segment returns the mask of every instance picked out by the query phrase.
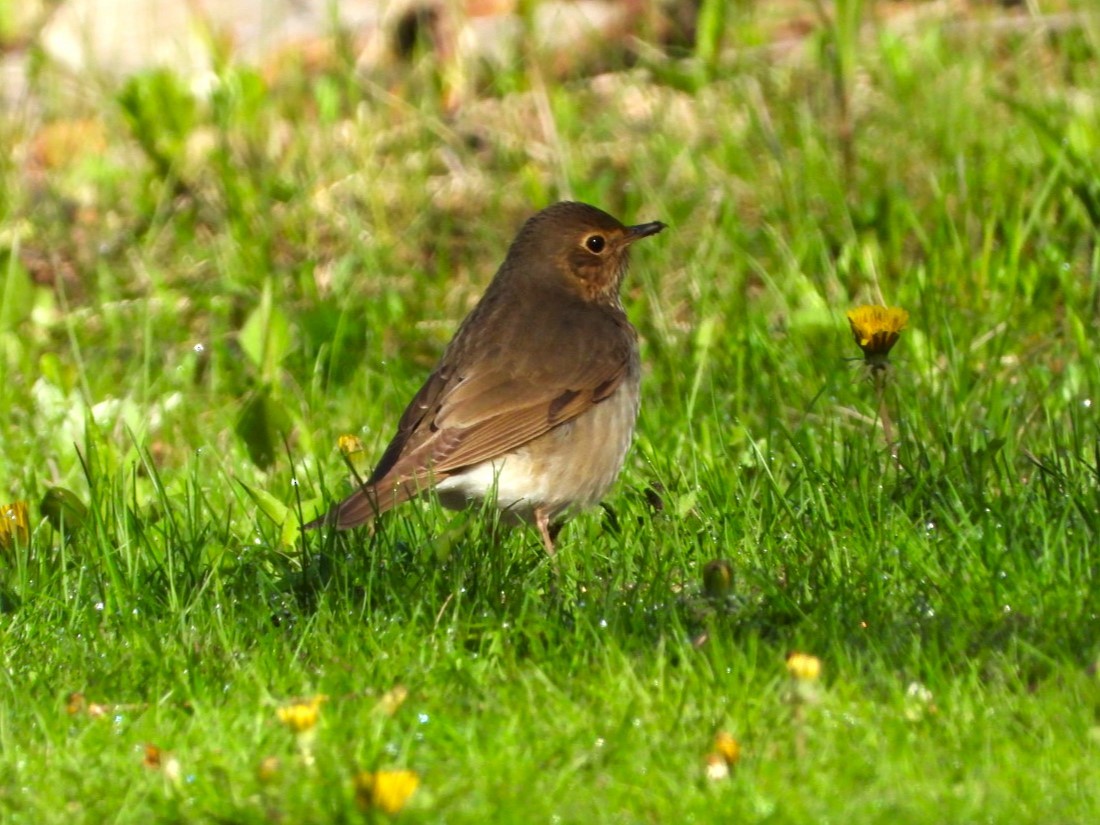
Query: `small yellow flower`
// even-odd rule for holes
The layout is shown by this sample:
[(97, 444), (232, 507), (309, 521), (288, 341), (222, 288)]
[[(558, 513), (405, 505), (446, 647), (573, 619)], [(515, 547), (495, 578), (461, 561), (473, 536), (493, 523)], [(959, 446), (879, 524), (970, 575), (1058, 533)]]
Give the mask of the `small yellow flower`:
[(278, 776), (282, 767), (281, 760), (276, 756), (266, 756), (259, 764), (257, 768), (257, 777), (261, 783), (267, 784), (275, 780)]
[(714, 751), (723, 759), (727, 766), (732, 767), (739, 761), (741, 753), (740, 745), (732, 735), (725, 731), (720, 731), (715, 735), (714, 742)]
[(338, 448), (346, 464), (355, 473), (369, 472), (368, 461), (370, 457), (359, 437), (354, 435), (346, 434), (338, 438)]
[(354, 435), (341, 435), (338, 439), (338, 448), (343, 455), (349, 458), (364, 451), (364, 446), (360, 438)]
[(308, 703), (296, 703), (278, 708), (276, 712), (278, 720), (296, 734), (302, 734), (312, 729), (319, 719), (320, 705), (328, 698), (323, 695), (314, 696)]
[(28, 507), (26, 501), (17, 501), (12, 503), (0, 506), (0, 547), (11, 547), (17, 540), (21, 543), (26, 543), (29, 539), (29, 530)]
[(397, 685), (382, 696), (374, 707), (374, 711), (385, 716), (393, 716), (407, 699), (408, 695), (408, 689), (402, 685)]
[(360, 772), (354, 779), (355, 794), (359, 805), (364, 809), (378, 809), (392, 815), (401, 811), (419, 785), (420, 779), (416, 772), (408, 770), (381, 770), (374, 772)]
[(908, 319), (908, 312), (902, 308), (864, 305), (848, 311), (847, 315), (855, 341), (864, 354), (866, 361), (873, 366), (883, 366), (887, 361), (889, 352), (899, 339), (900, 334), (906, 327)]
[(817, 657), (807, 654), (795, 652), (790, 654), (786, 661), (787, 670), (791, 677), (800, 682), (814, 682), (820, 677), (821, 669), (821, 661)]

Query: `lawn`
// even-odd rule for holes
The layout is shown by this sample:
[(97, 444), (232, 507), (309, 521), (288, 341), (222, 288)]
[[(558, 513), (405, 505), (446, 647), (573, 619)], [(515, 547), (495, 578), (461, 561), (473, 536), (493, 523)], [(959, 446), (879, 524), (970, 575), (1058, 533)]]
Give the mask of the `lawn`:
[[(142, 72), (119, 85), (78, 83), (46, 64), (35, 68), (32, 99), (2, 111), (0, 176), (0, 820), (7, 822), (514, 822), (1100, 822), (1100, 358), (1100, 20), (1084, 0), (1011, 10), (976, 2), (949, 18), (926, 12), (938, 4), (843, 3), (836, 21), (805, 3), (796, 28), (771, 5), (704, 3), (695, 51), (647, 46), (609, 66), (555, 73), (547, 56), (524, 53), (509, 70), (473, 77), (467, 99), (447, 93), (448, 66), (427, 49), (378, 77), (355, 71), (350, 53), (272, 74), (226, 62), (205, 96), (170, 71)], [(622, 299), (640, 334), (644, 372), (639, 432), (607, 505), (568, 522), (552, 563), (533, 529), (499, 526), (492, 511), (453, 513), (426, 499), (386, 514), (374, 530), (302, 533), (297, 526), (352, 489), (350, 465), (369, 473), (411, 398), (529, 214), (561, 198), (588, 201), (631, 223), (662, 219), (670, 229), (636, 247)], [(910, 315), (884, 371), (867, 367), (846, 315), (862, 303), (903, 307)]]

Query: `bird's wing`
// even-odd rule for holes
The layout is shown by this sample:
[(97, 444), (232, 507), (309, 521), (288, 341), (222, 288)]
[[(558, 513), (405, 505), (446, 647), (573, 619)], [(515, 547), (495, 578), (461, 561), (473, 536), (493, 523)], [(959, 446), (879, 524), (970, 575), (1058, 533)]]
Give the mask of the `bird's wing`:
[(378, 487), (403, 484), (411, 480), (428, 481), (429, 474), (437, 480), (453, 472), (508, 453), (578, 415), (610, 396), (625, 378), (632, 359), (632, 342), (624, 336), (612, 347), (575, 361), (566, 369), (549, 370), (534, 363), (528, 370), (514, 364), (507, 367), (474, 367), (467, 375), (456, 369), (435, 392), (430, 378), (409, 409), (418, 404), (424, 412), (407, 432), (400, 429), (378, 468), (382, 469), (391, 450), (394, 454), (392, 464), (372, 479)]
[[(519, 357), (497, 365), (476, 363), (468, 370), (444, 360), (428, 379), (404, 411), (396, 434), (366, 485), (335, 508), (335, 524), (341, 528), (354, 526), (405, 500), (459, 470), (509, 453), (611, 396), (627, 375), (634, 358), (634, 332), (624, 320), (616, 321), (616, 334), (602, 337), (602, 343), (574, 357), (553, 359), (553, 369), (537, 359)], [(579, 336), (575, 347), (588, 337)]]

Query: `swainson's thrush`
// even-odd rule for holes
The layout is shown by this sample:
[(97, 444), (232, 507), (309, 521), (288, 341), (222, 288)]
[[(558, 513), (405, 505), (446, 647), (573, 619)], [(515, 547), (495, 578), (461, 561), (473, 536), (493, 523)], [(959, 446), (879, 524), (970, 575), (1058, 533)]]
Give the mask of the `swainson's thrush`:
[(583, 203), (561, 202), (543, 210), (524, 223), (482, 299), (462, 323), (436, 367), (405, 410), (396, 433), (369, 479), (356, 491), (307, 528), (329, 523), (340, 529), (351, 528), (433, 487), (444, 506), (461, 508), (495, 495), (496, 506), (510, 519), (535, 522), (548, 553), (555, 553), (550, 525), (570, 512), (598, 503), (618, 476), (632, 437), (639, 406), (640, 365), (636, 333), (622, 307), (619, 290), (627, 268), (629, 245), (666, 227), (658, 221), (627, 227), (601, 210)]

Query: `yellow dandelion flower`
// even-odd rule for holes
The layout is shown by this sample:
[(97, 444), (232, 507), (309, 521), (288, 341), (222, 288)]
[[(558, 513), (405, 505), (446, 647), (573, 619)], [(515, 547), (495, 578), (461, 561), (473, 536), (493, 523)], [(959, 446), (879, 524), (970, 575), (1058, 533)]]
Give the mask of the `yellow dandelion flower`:
[(741, 753), (740, 745), (732, 735), (725, 731), (720, 731), (715, 735), (714, 742), (714, 752), (719, 755), (729, 767), (733, 766), (739, 761)]
[(367, 465), (370, 457), (366, 450), (362, 441), (358, 436), (347, 434), (338, 437), (338, 448), (346, 464), (353, 472), (358, 473), (366, 472), (370, 469)]
[(26, 543), (29, 539), (29, 529), (28, 506), (26, 501), (18, 501), (0, 506), (0, 547), (11, 547), (15, 542)]
[(315, 726), (319, 718), (320, 705), (328, 698), (322, 694), (314, 697), (308, 702), (296, 703), (278, 708), (276, 712), (278, 720), (296, 734), (300, 734), (310, 730)]
[(786, 661), (787, 671), (791, 677), (800, 682), (812, 682), (819, 679), (821, 671), (821, 660), (815, 656), (796, 652), (790, 654)]
[(338, 448), (344, 456), (351, 457), (364, 451), (364, 446), (360, 438), (354, 435), (343, 435), (338, 438)]
[(267, 784), (273, 781), (278, 777), (282, 767), (281, 760), (276, 756), (266, 756), (259, 764), (257, 768), (257, 777), (261, 783)]
[(374, 707), (374, 711), (386, 716), (393, 716), (407, 699), (408, 695), (408, 689), (402, 685), (397, 685), (382, 696)]
[(401, 811), (419, 785), (420, 779), (416, 772), (408, 770), (380, 770), (373, 772), (360, 772), (354, 779), (355, 794), (359, 805), (364, 809), (377, 809), (392, 815)]
[(888, 354), (899, 338), (900, 334), (906, 327), (909, 313), (903, 308), (865, 305), (848, 311), (847, 315), (855, 341), (864, 354), (866, 361), (873, 366), (883, 366), (888, 359)]

